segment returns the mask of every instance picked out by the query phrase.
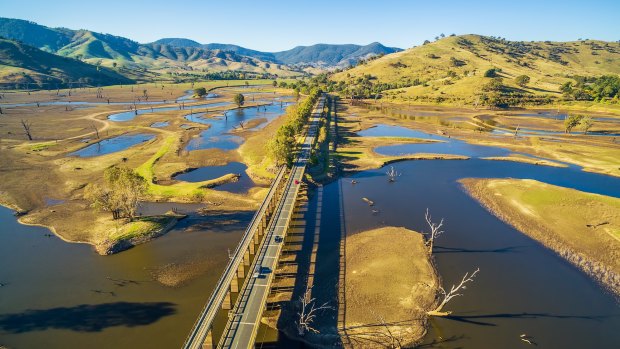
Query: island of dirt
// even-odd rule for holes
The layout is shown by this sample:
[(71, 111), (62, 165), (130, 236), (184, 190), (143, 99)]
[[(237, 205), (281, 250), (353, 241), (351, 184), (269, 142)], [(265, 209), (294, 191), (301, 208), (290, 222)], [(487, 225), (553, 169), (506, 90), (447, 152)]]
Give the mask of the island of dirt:
[(421, 234), (401, 227), (384, 227), (363, 232), (347, 237), (346, 248), (345, 298), (340, 310), (344, 312), (344, 329), (341, 334), (344, 342), (355, 348), (380, 348), (398, 343), (401, 347), (409, 347), (418, 342), (426, 333), (426, 313), (434, 306), (439, 280)]
[(465, 179), (460, 181), (468, 193), (494, 214), (520, 231), (543, 244), (597, 280), (620, 297), (620, 199), (606, 196), (588, 193), (526, 179)]

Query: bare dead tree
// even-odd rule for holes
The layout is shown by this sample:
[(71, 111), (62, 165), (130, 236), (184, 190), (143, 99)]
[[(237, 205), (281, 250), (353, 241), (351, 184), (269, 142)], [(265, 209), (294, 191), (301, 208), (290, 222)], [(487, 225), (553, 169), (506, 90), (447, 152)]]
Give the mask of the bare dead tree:
[(94, 122), (91, 122), (91, 126), (93, 129), (96, 135), (97, 139), (99, 139), (100, 138), (98, 129)]
[(320, 306), (316, 307), (315, 298), (311, 297), (312, 286), (306, 288), (304, 295), (300, 297), (301, 306), (301, 310), (298, 314), (299, 316), (297, 327), (299, 336), (304, 336), (308, 332), (320, 333), (319, 331), (312, 327), (312, 323), (313, 323), (316, 317), (316, 313), (321, 310), (332, 309), (328, 306), (328, 302), (327, 302)]
[(443, 225), (443, 217), (439, 223), (432, 222), (432, 218), (429, 212), (428, 207), (425, 214), (425, 219), (431, 230), (430, 233), (427, 234), (428, 236), (426, 243), (429, 249), (427, 253), (432, 254), (433, 250), (434, 243), (436, 238), (441, 235), (445, 231), (440, 230)]
[(443, 307), (451, 300), (455, 297), (463, 295), (458, 291), (466, 289), (466, 283), (473, 282), (475, 277), (479, 271), (478, 267), (473, 273), (469, 274), (469, 272), (465, 273), (461, 281), (458, 285), (453, 285), (448, 293), (443, 287), (440, 287), (439, 292), (442, 294), (443, 298), (439, 305), (433, 310), (427, 312), (427, 315), (432, 316), (447, 316), (451, 314), (451, 311), (442, 311)]
[(27, 120), (21, 119), (21, 125), (23, 126), (25, 134), (28, 138), (29, 140), (33, 140), (33, 138), (31, 132), (32, 123)]
[(391, 167), (390, 165), (390, 170), (386, 171), (386, 174), (388, 177), (389, 182), (395, 182), (397, 177), (401, 176), (401, 173), (397, 172), (392, 165)]

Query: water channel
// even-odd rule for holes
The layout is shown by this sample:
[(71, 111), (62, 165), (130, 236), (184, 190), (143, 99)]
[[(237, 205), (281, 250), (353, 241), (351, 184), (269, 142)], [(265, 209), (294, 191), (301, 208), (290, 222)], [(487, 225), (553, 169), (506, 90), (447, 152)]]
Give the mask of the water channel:
[[(471, 177), (498, 177), (529, 178), (584, 191), (620, 197), (620, 179), (581, 171), (577, 167), (556, 168), (517, 163), (473, 159), (461, 161), (407, 161), (392, 165), (402, 174), (396, 183), (388, 183), (384, 169), (366, 171), (353, 175), (358, 183), (352, 186), (348, 177), (327, 185), (317, 193), (311, 194), (309, 206), (322, 206), (315, 281), (332, 286), (338, 274), (340, 224), (332, 224), (342, 212), (346, 235), (385, 225), (401, 226), (420, 231), (425, 229), (424, 212), (428, 207), (434, 216), (446, 218), (445, 233), (438, 242), (436, 257), (438, 269), (446, 285), (453, 283), (465, 272), (480, 267), (480, 277), (450, 307), (455, 316), (432, 321), (425, 343), (436, 348), (519, 348), (526, 344), (519, 340), (519, 333), (531, 335), (541, 348), (620, 348), (620, 308), (615, 298), (584, 274), (544, 247), (496, 218), (463, 192), (456, 180)], [(9, 209), (0, 208), (0, 306), (0, 344), (13, 348), (136, 348), (175, 348), (180, 346), (228, 259), (226, 250), (235, 246), (252, 213), (241, 213), (206, 219), (193, 213), (164, 237), (113, 256), (99, 257), (88, 246), (63, 242), (44, 228), (20, 225)], [(187, 281), (170, 287), (163, 276), (181, 273), (191, 273)], [(174, 206), (183, 211), (179, 204), (146, 204), (143, 212), (164, 212)], [(333, 297), (334, 287), (316, 287), (317, 302)], [(480, 155), (478, 148), (466, 149), (474, 157), (504, 151), (490, 148)], [(410, 145), (444, 147), (461, 141), (440, 139), (445, 143)], [(362, 197), (372, 198), (379, 213), (374, 216)], [(441, 153), (440, 148), (428, 148), (423, 151)], [(186, 212), (193, 212), (196, 207), (187, 207)]]

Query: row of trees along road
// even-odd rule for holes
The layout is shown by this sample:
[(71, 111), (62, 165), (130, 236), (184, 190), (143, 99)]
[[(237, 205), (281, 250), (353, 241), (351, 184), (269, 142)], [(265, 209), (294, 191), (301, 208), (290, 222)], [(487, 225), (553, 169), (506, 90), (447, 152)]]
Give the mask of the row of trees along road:
[(277, 165), (285, 164), (291, 167), (293, 159), (293, 153), (295, 146), (295, 136), (301, 132), (306, 124), (312, 112), (313, 107), (322, 92), (318, 89), (313, 89), (308, 97), (302, 102), (296, 105), (289, 106), (286, 111), (286, 123), (279, 128), (274, 136), (267, 144), (269, 156), (275, 161)]

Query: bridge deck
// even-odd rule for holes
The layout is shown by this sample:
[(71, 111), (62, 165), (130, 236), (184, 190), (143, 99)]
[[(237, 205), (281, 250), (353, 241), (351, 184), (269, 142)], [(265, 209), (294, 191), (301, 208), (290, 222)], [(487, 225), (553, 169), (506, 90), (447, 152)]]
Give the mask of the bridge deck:
[(258, 277), (250, 277), (243, 287), (220, 343), (220, 348), (249, 348), (253, 346), (268, 295), (280, 252), (283, 244), (275, 241), (276, 236), (285, 237), (294, 210), (299, 189), (316, 135), (318, 131), (319, 121), (325, 98), (321, 97), (311, 116), (308, 132), (302, 145), (299, 157), (292, 167), (290, 175), (285, 186), (284, 193), (266, 234), (265, 241), (258, 254), (254, 264), (257, 268), (261, 268), (264, 272)]

